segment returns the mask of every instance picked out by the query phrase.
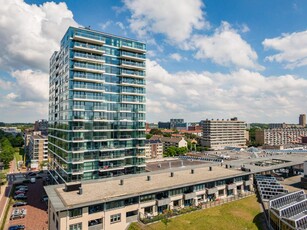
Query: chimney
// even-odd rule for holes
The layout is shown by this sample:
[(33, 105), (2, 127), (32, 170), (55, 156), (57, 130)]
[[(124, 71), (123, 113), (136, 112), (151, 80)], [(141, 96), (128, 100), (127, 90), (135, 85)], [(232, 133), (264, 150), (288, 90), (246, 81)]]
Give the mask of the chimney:
[(147, 176), (147, 181), (150, 181), (151, 180), (151, 176)]
[(191, 169), (191, 174), (194, 174), (194, 169)]
[(209, 171), (212, 171), (212, 166), (210, 166), (209, 169)]
[(170, 177), (173, 177), (174, 176), (174, 172), (171, 172), (170, 175)]
[(83, 193), (83, 188), (81, 187), (79, 187), (79, 195), (82, 195)]
[(122, 179), (121, 178), (119, 185), (123, 185), (124, 184), (124, 180)]

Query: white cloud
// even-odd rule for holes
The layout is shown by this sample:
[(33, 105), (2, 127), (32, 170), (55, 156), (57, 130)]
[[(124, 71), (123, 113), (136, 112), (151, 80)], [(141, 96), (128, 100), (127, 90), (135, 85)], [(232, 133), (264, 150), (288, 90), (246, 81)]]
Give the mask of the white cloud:
[(172, 116), (183, 117), (188, 121), (197, 121), (208, 118), (229, 118), (235, 116), (248, 122), (280, 122), (292, 120), (296, 123), (296, 116), (301, 113), (302, 108), (305, 108), (305, 102), (307, 99), (305, 92), (307, 85), (307, 80), (292, 75), (272, 76), (265, 76), (259, 73), (244, 69), (238, 69), (227, 74), (218, 72), (203, 72), (199, 73), (187, 71), (183, 72), (179, 72), (171, 74), (155, 61), (147, 60), (147, 121), (156, 121), (169, 120)]
[(201, 0), (188, 0), (190, 1), (182, 0), (149, 0), (145, 1), (141, 0), (124, 0), (125, 7), (130, 10), (132, 14), (130, 21), (130, 27), (132, 31), (138, 34), (138, 36), (143, 37), (151, 33), (158, 34), (164, 34), (170, 42), (179, 43), (190, 37), (194, 29), (201, 29), (209, 27), (209, 23), (205, 21), (202, 9), (204, 5)]
[(263, 46), (267, 49), (272, 49), (277, 51), (277, 54), (271, 55), (266, 57), (265, 60), (272, 62), (275, 61), (279, 63), (284, 63), (286, 68), (292, 69), (298, 67), (307, 65), (307, 31), (303, 31), (301, 32), (297, 32), (289, 34), (283, 34), (278, 37), (270, 39), (266, 39), (262, 42)]
[(59, 42), (69, 25), (75, 26), (78, 24), (73, 20), (73, 15), (71, 11), (67, 9), (66, 3), (61, 3), (57, 4), (53, 2), (47, 2), (38, 6), (34, 4), (30, 5), (21, 0), (9, 0), (11, 1), (0, 0), (0, 16), (0, 67), (7, 70), (30, 68), (48, 71), (49, 59), (53, 52), (59, 48)]
[(182, 56), (178, 53), (174, 53), (170, 55), (170, 58), (179, 62), (182, 60)]
[(69, 26), (79, 26), (74, 20), (72, 12), (67, 7), (66, 3), (61, 3), (47, 2), (40, 5), (28, 4), (21, 0), (9, 0), (11, 1), (0, 0), (0, 63), (0, 67), (1, 71), (6, 72), (12, 76), (4, 78), (0, 77), (0, 84), (1, 92), (0, 96), (1, 118), (7, 122), (12, 122), (16, 121), (25, 122), (33, 121), (34, 119), (47, 118), (49, 85), (48, 84), (48, 72), (49, 60), (53, 52), (59, 49), (61, 39)]
[(264, 67), (260, 66), (257, 62), (258, 57), (256, 52), (252, 48), (245, 40), (243, 40), (239, 33), (234, 29), (231, 26), (228, 22), (222, 22), (221, 26), (217, 28), (212, 36), (201, 35), (197, 35), (193, 36), (192, 41), (194, 47), (197, 51), (195, 57), (198, 59), (209, 59), (213, 62), (220, 65), (229, 67), (233, 66), (260, 70), (264, 69)]

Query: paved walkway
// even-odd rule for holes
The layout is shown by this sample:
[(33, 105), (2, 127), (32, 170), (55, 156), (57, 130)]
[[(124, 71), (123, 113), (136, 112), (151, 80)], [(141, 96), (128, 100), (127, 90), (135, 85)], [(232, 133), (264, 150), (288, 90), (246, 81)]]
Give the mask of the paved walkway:
[[(7, 183), (0, 187), (1, 192), (0, 197), (0, 223), (2, 223), (3, 219), (4, 212), (9, 199), (8, 200), (10, 192), (12, 185), (12, 181), (10, 180), (8, 180)], [(10, 172), (14, 172), (16, 167), (15, 158), (10, 164)]]

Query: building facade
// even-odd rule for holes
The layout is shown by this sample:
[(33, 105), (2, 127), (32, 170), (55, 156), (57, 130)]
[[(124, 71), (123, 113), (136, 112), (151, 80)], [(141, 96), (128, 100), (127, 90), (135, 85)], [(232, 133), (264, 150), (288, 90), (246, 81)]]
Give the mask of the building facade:
[(223, 120), (204, 120), (201, 122), (203, 130), (202, 146), (207, 147), (214, 150), (223, 149), (226, 147), (246, 147), (246, 140), (245, 136), (246, 124), (244, 121), (238, 121), (236, 117), (232, 119)]
[(39, 169), (41, 164), (48, 161), (48, 138), (45, 136), (38, 134), (34, 134), (36, 135), (31, 135), (29, 138), (28, 149), (28, 154), (27, 154), (29, 162), (30, 162), (30, 168), (33, 169)]
[(133, 174), (143, 172), (145, 168), (145, 154), (144, 150), (145, 132), (145, 76), (146, 44), (137, 41), (83, 28), (70, 27), (62, 39), (60, 51), (54, 53), (50, 60), (49, 103), (49, 140), (50, 168), (55, 180), (62, 182), (95, 179), (116, 176), (124, 174)]
[(218, 166), (206, 167), (202, 166), (197, 168), (174, 171), (163, 172), (129, 176), (124, 176), (110, 180), (103, 180), (75, 185), (75, 187), (82, 187), (82, 190), (72, 191), (69, 187), (62, 185), (50, 186), (44, 187), (49, 198), (48, 205), (48, 229), (73, 229), (92, 230), (90, 229), (119, 230), (126, 229), (131, 222), (135, 222), (140, 218), (152, 217), (162, 213), (167, 210), (180, 209), (185, 207), (196, 206), (206, 202), (218, 199), (222, 199), (236, 195), (245, 193), (253, 190), (253, 178), (251, 174), (245, 172)]
[(146, 140), (145, 143), (145, 155), (147, 159), (159, 159), (163, 158), (163, 143), (159, 140)]
[(280, 129), (276, 128), (278, 129), (272, 129), (256, 130), (255, 139), (256, 143), (260, 145), (268, 145), (275, 146), (288, 144), (295, 143), (301, 143), (302, 141), (302, 137), (307, 135), (307, 128), (285, 128)]

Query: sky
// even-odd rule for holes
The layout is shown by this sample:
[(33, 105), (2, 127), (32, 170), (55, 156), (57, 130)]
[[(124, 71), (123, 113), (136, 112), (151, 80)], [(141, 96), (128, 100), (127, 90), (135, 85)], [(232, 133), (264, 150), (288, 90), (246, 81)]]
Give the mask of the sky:
[(171, 118), (183, 118), (187, 121), (199, 121), (205, 119), (227, 119), (235, 116), (248, 123), (257, 122), (265, 123), (276, 122), (298, 123), (298, 114), (307, 113), (307, 2), (302, 0), (248, 0), (135, 0), (110, 1), (106, 0), (75, 0), (50, 2), (38, 0), (0, 0), (0, 121), (9, 122), (29, 122), (48, 117), (48, 88), (49, 59), (54, 51), (59, 50), (60, 40), (69, 26), (89, 26), (93, 29), (140, 40), (147, 43), (146, 77), (147, 105), (147, 122), (167, 121)]

